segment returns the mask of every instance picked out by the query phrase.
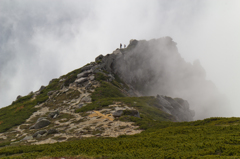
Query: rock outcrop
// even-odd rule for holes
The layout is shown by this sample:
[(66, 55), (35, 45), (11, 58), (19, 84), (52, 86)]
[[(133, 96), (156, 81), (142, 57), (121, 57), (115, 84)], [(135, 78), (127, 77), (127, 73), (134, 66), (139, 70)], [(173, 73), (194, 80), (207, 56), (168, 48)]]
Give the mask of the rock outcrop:
[[(136, 40), (131, 40), (127, 48), (114, 50), (112, 54), (108, 54), (105, 56), (101, 55), (95, 59), (102, 62), (97, 65), (96, 67), (118, 75), (124, 82), (131, 86), (143, 96), (155, 96), (156, 94), (160, 94), (172, 97), (176, 97), (185, 99), (190, 103), (190, 107), (196, 111), (195, 119), (200, 119), (212, 116), (220, 116), (218, 109), (225, 110), (225, 112), (230, 111), (225, 107), (226, 99), (222, 94), (220, 94), (215, 86), (211, 81), (207, 80), (205, 71), (198, 60), (191, 64), (186, 62), (180, 55), (176, 46), (177, 44), (169, 37), (163, 37), (165, 38), (154, 39), (149, 41), (143, 40), (138, 41)], [(212, 109), (208, 110), (210, 106)]]
[(162, 96), (157, 95), (157, 98), (161, 106), (161, 110), (162, 109), (166, 112), (172, 115), (179, 121), (193, 121), (193, 116), (194, 118), (195, 113), (194, 111), (189, 109), (189, 105), (187, 101), (180, 98), (176, 98), (174, 99), (170, 97)]

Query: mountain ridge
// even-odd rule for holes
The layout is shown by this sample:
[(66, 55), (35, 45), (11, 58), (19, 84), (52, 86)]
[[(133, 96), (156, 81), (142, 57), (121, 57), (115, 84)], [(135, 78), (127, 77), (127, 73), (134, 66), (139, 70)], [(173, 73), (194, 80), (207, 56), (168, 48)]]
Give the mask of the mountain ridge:
[[(82, 67), (72, 71), (67, 74), (51, 80), (47, 86), (42, 86), (38, 91), (29, 93), (29, 95), (23, 97), (19, 96), (10, 106), (0, 109), (0, 146), (6, 146), (0, 150), (0, 157), (6, 157), (17, 154), (24, 158), (31, 158), (32, 152), (27, 150), (29, 145), (32, 149), (39, 148), (34, 145), (42, 145), (47, 148), (46, 144), (52, 144), (52, 148), (58, 145), (64, 146), (74, 144), (78, 145), (84, 142), (87, 146), (89, 142), (103, 142), (102, 147), (109, 145), (108, 141), (114, 141), (118, 145), (126, 139), (124, 146), (130, 145), (127, 140), (137, 142), (137, 138), (143, 142), (143, 138), (148, 138), (149, 141), (145, 141), (149, 147), (154, 147), (151, 143), (158, 144), (147, 136), (157, 137), (156, 141), (160, 142), (160, 138), (167, 141), (168, 137), (159, 137), (157, 133), (163, 132), (172, 138), (174, 134), (181, 138), (181, 134), (189, 134), (190, 138), (196, 134), (194, 132), (200, 129), (205, 133), (205, 128), (209, 126), (214, 126), (211, 131), (215, 133), (220, 130), (223, 132), (233, 130), (231, 129), (222, 129), (215, 126), (231, 125), (238, 124), (238, 118), (222, 119), (224, 118), (213, 118), (192, 122), (195, 114), (189, 105), (188, 101), (181, 98), (174, 98), (169, 96), (156, 94), (152, 96), (152, 89), (158, 85), (163, 86), (162, 81), (165, 74), (169, 79), (170, 83), (176, 80), (169, 78), (173, 75), (161, 67), (165, 65), (171, 64), (171, 60), (177, 64), (181, 63), (179, 67), (168, 68), (168, 70), (175, 72), (180, 68), (186, 67), (186, 64), (177, 51), (176, 44), (170, 37), (166, 37), (149, 41), (141, 40), (131, 40), (129, 45), (125, 48), (121, 49), (117, 49), (111, 54), (97, 56), (94, 62), (89, 63)], [(191, 67), (189, 76), (185, 80), (193, 78), (201, 78), (205, 80), (205, 75), (204, 70), (197, 61)], [(61, 153), (54, 151), (45, 153), (41, 150), (38, 154), (34, 149), (35, 154), (34, 158), (38, 156), (57, 156), (70, 155), (63, 152), (68, 152), (65, 147)], [(145, 154), (139, 153), (134, 157), (145, 156), (150, 158), (151, 154), (155, 154), (152, 149), (148, 152), (144, 150)], [(80, 150), (69, 150), (69, 154), (85, 154)], [(86, 158), (92, 155), (96, 157), (95, 151), (83, 150), (89, 152)], [(159, 63), (160, 71), (154, 68), (160, 59), (166, 62)], [(129, 155), (119, 153), (117, 150), (115, 155), (125, 158)], [(158, 59), (154, 56), (157, 51), (162, 56)], [(19, 145), (24, 145), (19, 152), (15, 147)], [(174, 87), (167, 84), (166, 88), (172, 89)], [(190, 74), (195, 70), (199, 72), (195, 74)], [(155, 152), (159, 155), (162, 149)], [(132, 153), (126, 152), (128, 154), (134, 158)], [(158, 93), (160, 94), (164, 93), (164, 89)], [(236, 125), (233, 129), (239, 129)], [(110, 156), (115, 157), (109, 154), (105, 156)], [(162, 79), (157, 82), (156, 79)], [(18, 154), (24, 151), (24, 154)], [(182, 74), (178, 73), (177, 77)], [(217, 153), (219, 148), (216, 148)], [(146, 144), (141, 143), (142, 146)]]

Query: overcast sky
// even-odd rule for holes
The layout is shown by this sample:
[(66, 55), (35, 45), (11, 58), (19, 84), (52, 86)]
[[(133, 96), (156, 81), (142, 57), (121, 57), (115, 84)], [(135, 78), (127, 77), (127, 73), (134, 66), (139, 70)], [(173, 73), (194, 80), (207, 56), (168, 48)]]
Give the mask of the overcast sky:
[(207, 74), (207, 79), (212, 80), (221, 92), (227, 96), (232, 104), (228, 106), (232, 111), (232, 116), (240, 116), (240, 70), (240, 0), (153, 0), (149, 1), (145, 0), (97, 0), (99, 1), (88, 0), (0, 0), (0, 108), (9, 105), (19, 95), (27, 95), (29, 92), (38, 90), (41, 85), (47, 85), (52, 78), (56, 78), (88, 63), (92, 61), (100, 54), (105, 54), (110, 53), (118, 47), (120, 42), (124, 44), (128, 44), (130, 39), (144, 39), (148, 40), (165, 36), (171, 36), (176, 43), (181, 56), (188, 62), (193, 63), (194, 60), (199, 59)]

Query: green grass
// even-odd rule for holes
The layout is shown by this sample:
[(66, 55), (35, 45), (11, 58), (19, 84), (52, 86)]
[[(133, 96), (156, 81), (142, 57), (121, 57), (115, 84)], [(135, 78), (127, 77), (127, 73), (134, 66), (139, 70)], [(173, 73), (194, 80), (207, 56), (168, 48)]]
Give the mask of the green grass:
[[(106, 81), (109, 77), (106, 75), (100, 72), (99, 72), (95, 74), (95, 77), (97, 81)], [(106, 73), (107, 73), (107, 72), (106, 71)]]
[[(131, 136), (123, 135), (117, 138), (90, 138), (68, 142), (42, 145), (22, 146), (1, 148), (0, 153), (1, 157), (9, 158), (13, 155), (18, 155), (18, 158), (34, 158), (46, 156), (56, 157), (67, 156), (90, 156), (95, 158), (104, 156), (110, 158), (129, 158), (133, 159), (146, 158), (217, 158), (240, 158), (240, 131), (239, 118), (211, 118), (205, 120), (190, 122), (185, 122), (168, 124), (163, 128), (158, 128), (150, 129), (139, 134)], [(229, 123), (229, 126), (223, 125), (214, 125), (221, 123)]]
[(116, 87), (110, 83), (103, 81), (101, 81), (101, 86), (96, 88), (94, 92), (93, 92), (91, 96), (92, 100), (93, 101), (94, 101), (105, 98), (112, 97), (124, 97), (125, 95)]
[[(134, 108), (140, 112), (141, 118), (133, 117), (128, 111), (124, 111), (124, 115), (117, 120), (135, 122), (143, 132), (139, 134), (129, 136), (123, 135), (116, 138), (88, 138), (60, 143), (40, 145), (7, 146), (11, 142), (0, 140), (0, 158), (10, 159), (11, 158), (24, 158), (59, 157), (72, 157), (97, 158), (118, 159), (127, 158), (131, 159), (148, 158), (161, 158), (165, 159), (182, 158), (240, 158), (240, 118), (211, 118), (190, 122), (173, 122), (176, 118), (160, 110), (161, 106), (155, 97), (126, 97), (120, 89), (127, 88), (127, 85), (122, 82), (120, 78), (115, 76), (115, 80), (110, 83), (106, 82), (107, 76), (99, 72), (95, 78), (101, 83), (100, 87), (96, 88), (91, 97), (93, 102), (77, 110), (81, 116), (85, 116), (89, 115), (86, 111), (95, 110), (99, 110), (107, 107), (115, 102), (119, 102), (123, 105)], [(10, 106), (0, 109), (0, 132), (4, 132), (14, 126), (22, 123), (35, 111), (34, 107), (37, 103), (41, 103), (48, 100), (47, 93), (52, 90), (56, 90), (60, 89), (61, 84), (68, 85), (75, 80), (77, 74), (81, 72), (81, 69), (77, 69), (62, 77), (68, 79), (63, 83), (59, 83), (59, 80), (55, 80), (48, 86), (33, 100), (31, 95), (23, 97), (14, 102)], [(54, 99), (59, 102), (79, 97), (79, 92), (73, 91), (67, 95), (65, 94), (60, 95)], [(73, 117), (66, 114), (60, 114), (58, 119), (63, 118), (69, 119)], [(48, 106), (54, 108), (54, 103), (50, 102)], [(91, 133), (96, 134), (102, 132), (96, 130)], [(80, 120), (75, 122), (82, 122)], [(62, 138), (55, 138), (59, 140)]]

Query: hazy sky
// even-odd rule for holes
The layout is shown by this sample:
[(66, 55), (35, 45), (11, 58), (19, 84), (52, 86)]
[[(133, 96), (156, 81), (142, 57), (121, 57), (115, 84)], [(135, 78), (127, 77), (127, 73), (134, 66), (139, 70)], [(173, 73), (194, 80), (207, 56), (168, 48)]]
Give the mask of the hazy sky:
[(6, 106), (16, 99), (17, 95), (26, 95), (31, 91), (35, 91), (39, 89), (41, 85), (47, 85), (50, 80), (58, 77), (84, 65), (89, 62), (94, 61), (95, 57), (101, 54), (105, 54), (110, 53), (118, 47), (120, 42), (124, 44), (128, 44), (130, 39), (144, 39), (148, 40), (165, 36), (171, 36), (177, 44), (178, 49), (183, 58), (188, 62), (192, 63), (194, 60), (199, 59), (207, 74), (207, 79), (212, 80), (223, 94), (226, 94), (232, 104), (228, 107), (233, 110), (232, 116), (240, 116), (240, 43), (240, 0), (153, 0), (149, 1), (145, 0), (100, 0), (96, 1), (90, 0), (22, 0), (0, 0), (0, 107)]

